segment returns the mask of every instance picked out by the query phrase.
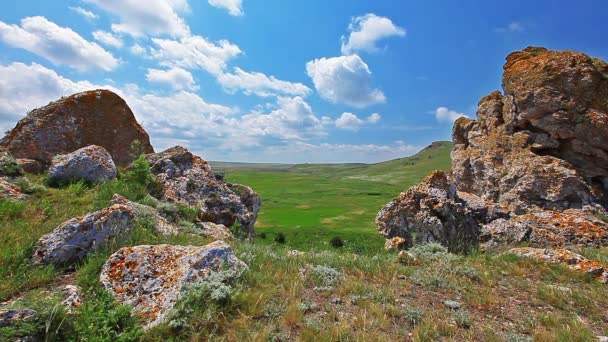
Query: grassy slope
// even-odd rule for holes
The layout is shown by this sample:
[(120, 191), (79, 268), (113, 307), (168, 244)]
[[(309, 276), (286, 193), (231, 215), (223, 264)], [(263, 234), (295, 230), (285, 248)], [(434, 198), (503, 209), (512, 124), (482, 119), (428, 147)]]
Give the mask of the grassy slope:
[(375, 164), (301, 164), (288, 167), (284, 164), (253, 164), (231, 163), (211, 164), (215, 169), (223, 171), (228, 181), (250, 185), (262, 195), (263, 203), (256, 228), (257, 233), (265, 232), (269, 241), (280, 231), (286, 235), (288, 245), (296, 249), (327, 248), (329, 240), (334, 236), (338, 236), (345, 240), (347, 249), (375, 251), (382, 247), (384, 240), (376, 231), (374, 221), (376, 215), (380, 208), (405, 189), (416, 183), (433, 170), (448, 170), (450, 162), (449, 155), (452, 145), (448, 142), (439, 142), (427, 147), (414, 156)]

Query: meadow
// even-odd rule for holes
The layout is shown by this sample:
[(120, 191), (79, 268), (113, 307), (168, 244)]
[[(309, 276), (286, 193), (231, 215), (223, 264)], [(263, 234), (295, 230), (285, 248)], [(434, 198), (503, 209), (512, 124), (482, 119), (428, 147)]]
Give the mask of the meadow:
[(323, 249), (331, 248), (330, 242), (332, 238), (340, 238), (344, 243), (344, 249), (358, 253), (375, 253), (384, 246), (384, 239), (375, 229), (374, 219), (379, 210), (402, 191), (419, 182), (433, 170), (448, 170), (450, 165), (449, 153), (451, 149), (451, 142), (437, 142), (413, 156), (375, 164), (299, 164), (295, 165), (269, 164), (211, 163), (214, 169), (223, 173), (227, 181), (249, 185), (262, 196), (262, 208), (259, 214), (256, 229), (260, 243), (273, 243), (279, 233), (285, 235), (285, 245), (300, 250)]

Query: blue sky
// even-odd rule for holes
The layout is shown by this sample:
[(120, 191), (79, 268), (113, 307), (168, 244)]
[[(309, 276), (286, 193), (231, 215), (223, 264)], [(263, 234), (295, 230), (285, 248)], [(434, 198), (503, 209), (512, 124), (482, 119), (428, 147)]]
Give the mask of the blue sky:
[(303, 1), (269, 0), (91, 0), (49, 1), (19, 0), (0, 3), (0, 130), (10, 129), (27, 111), (65, 95), (92, 88), (109, 88), (124, 97), (150, 135), (156, 150), (182, 144), (209, 160), (264, 162), (375, 162), (409, 155), (435, 140), (450, 140), (452, 121), (460, 115), (474, 117), (478, 99), (499, 87), (505, 55), (530, 45), (577, 50), (608, 60), (608, 25), (604, 25), (608, 2), (602, 0), (574, 3), (570, 1), (442, 1), (315, 0)]

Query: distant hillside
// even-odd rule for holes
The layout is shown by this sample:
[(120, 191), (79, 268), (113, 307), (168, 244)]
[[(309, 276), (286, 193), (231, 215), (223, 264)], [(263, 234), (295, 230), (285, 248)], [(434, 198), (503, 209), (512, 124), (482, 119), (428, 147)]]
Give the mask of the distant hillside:
[(450, 170), (450, 152), (454, 143), (447, 141), (438, 141), (431, 144), (412, 156), (373, 164), (349, 163), (325, 164), (282, 164), (260, 163), (242, 163), (210, 162), (211, 166), (216, 170), (226, 172), (252, 170), (279, 171), (341, 178), (366, 180), (404, 186), (412, 185), (416, 183), (433, 170)]

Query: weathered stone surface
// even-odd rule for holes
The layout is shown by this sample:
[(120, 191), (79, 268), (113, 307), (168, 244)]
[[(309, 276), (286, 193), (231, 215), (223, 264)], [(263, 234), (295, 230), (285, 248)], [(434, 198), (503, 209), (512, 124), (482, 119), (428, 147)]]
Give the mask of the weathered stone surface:
[(466, 250), (477, 245), (479, 233), (479, 224), (474, 212), (465, 201), (458, 197), (455, 187), (449, 183), (445, 173), (437, 171), (430, 175), (419, 185), (412, 187), (382, 208), (376, 218), (376, 224), (381, 234), (386, 238), (402, 237), (406, 240), (404, 245), (409, 247), (413, 244), (428, 242), (439, 242), (454, 251)]
[(67, 285), (62, 289), (62, 293), (65, 299), (61, 302), (69, 313), (73, 313), (73, 310), (81, 306), (83, 302), (82, 295), (82, 290), (79, 286), (73, 285)]
[[(558, 51), (530, 47), (507, 56), (502, 83), (505, 94), (495, 91), (480, 100), (476, 120), (461, 118), (454, 123), (451, 177), (450, 181), (457, 190), (454, 200), (465, 203), (469, 210), (465, 211), (447, 206), (454, 216), (479, 222), (482, 247), (530, 241), (544, 246), (584, 245), (604, 245), (608, 234), (608, 214), (605, 209), (608, 204), (608, 64), (578, 52)], [(418, 208), (417, 203), (428, 195), (412, 195), (421, 190), (415, 187), (409, 197), (402, 194), (396, 201), (403, 201), (390, 217), (396, 218), (426, 215), (427, 207)], [(419, 230), (429, 232), (438, 229), (424, 221), (410, 221), (407, 231)], [(400, 236), (408, 239), (408, 233), (397, 229), (387, 236), (385, 224), (380, 220), (378, 228), (382, 234), (388, 237)], [(443, 224), (456, 229), (457, 223), (444, 220)]]
[(10, 182), (7, 177), (0, 176), (0, 199), (17, 200), (23, 200), (28, 198), (28, 196), (22, 192), (20, 188), (14, 184)]
[(49, 169), (48, 174), (48, 178), (50, 182), (60, 183), (79, 180), (91, 183), (109, 181), (115, 178), (117, 173), (115, 165), (110, 154), (102, 146), (91, 145), (67, 154), (55, 156)]
[(234, 238), (232, 232), (225, 226), (221, 224), (217, 224), (210, 222), (195, 222), (195, 224), (198, 229), (197, 234), (205, 237), (209, 237), (218, 240), (229, 240)]
[(385, 249), (388, 250), (400, 250), (405, 248), (406, 244), (406, 239), (405, 239), (401, 237), (397, 236), (389, 239), (386, 239), (385, 244)]
[(0, 310), (0, 328), (14, 325), (16, 322), (23, 321), (27, 321), (35, 318), (37, 312), (33, 310), (29, 309), (11, 309), (7, 310)]
[(37, 242), (33, 257), (34, 263), (69, 265), (79, 261), (87, 255), (103, 247), (111, 240), (120, 240), (128, 238), (134, 226), (136, 213), (130, 207), (120, 204), (116, 204), (85, 216), (68, 220), (56, 228), (50, 233), (45, 235)]
[(228, 272), (235, 277), (239, 275), (248, 267), (236, 257), (231, 247), (222, 241), (217, 241), (202, 247), (193, 246), (147, 245), (122, 248), (112, 255), (104, 265), (100, 277), (101, 284), (112, 293), (115, 299), (124, 304), (131, 306), (147, 320), (147, 327), (152, 327), (162, 322), (178, 300), (190, 287), (198, 282), (203, 281), (213, 272)]
[(155, 208), (135, 202), (130, 201), (124, 197), (118, 194), (114, 194), (111, 203), (123, 205), (130, 208), (135, 214), (137, 220), (149, 220), (156, 232), (162, 235), (174, 235), (178, 233), (180, 229), (175, 225), (167, 220), (165, 217), (161, 216)]
[(46, 169), (43, 163), (32, 159), (28, 159), (20, 158), (21, 159), (16, 159), (17, 163), (20, 165), (24, 172), (29, 173), (35, 174), (39, 174), (43, 173), (47, 170)]
[(503, 204), (516, 214), (522, 214), (537, 208), (561, 211), (572, 208), (578, 208), (595, 202), (606, 204), (606, 191), (608, 184), (608, 118), (608, 65), (601, 61), (573, 51), (549, 51), (543, 48), (528, 48), (508, 55), (504, 68), (503, 83), (504, 95), (494, 91), (480, 101), (476, 120), (460, 119), (455, 124), (453, 132), (454, 148), (452, 153), (454, 181), (459, 190), (470, 192), (484, 199)]
[(113, 92), (106, 90), (95, 90), (80, 93), (65, 97), (28, 113), (5, 137), (0, 140), (0, 146), (6, 149), (16, 158), (31, 159), (40, 162), (47, 168), (55, 155), (69, 153), (85, 146), (94, 145), (101, 146), (108, 150), (117, 165), (126, 166), (132, 162), (131, 145), (133, 141), (138, 140), (141, 144), (142, 153), (150, 153), (154, 152), (149, 140), (149, 136), (139, 124), (125, 101)]
[(549, 249), (524, 247), (509, 249), (509, 253), (515, 254), (524, 257), (533, 259), (539, 261), (558, 264), (562, 264), (574, 271), (587, 273), (593, 275), (599, 282), (608, 283), (608, 272), (601, 263), (586, 258), (581, 255), (572, 252), (566, 249)]
[(200, 207), (205, 221), (221, 224), (230, 227), (238, 221), (251, 239), (254, 234), (254, 226), (261, 203), (260, 196), (248, 187), (234, 184), (229, 185), (219, 176), (213, 173), (207, 162), (201, 158), (191, 153), (183, 147), (177, 146), (158, 153), (145, 156), (151, 165), (151, 171), (156, 177), (162, 188), (162, 193), (159, 198), (164, 201), (177, 202)]

